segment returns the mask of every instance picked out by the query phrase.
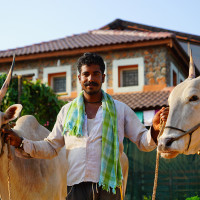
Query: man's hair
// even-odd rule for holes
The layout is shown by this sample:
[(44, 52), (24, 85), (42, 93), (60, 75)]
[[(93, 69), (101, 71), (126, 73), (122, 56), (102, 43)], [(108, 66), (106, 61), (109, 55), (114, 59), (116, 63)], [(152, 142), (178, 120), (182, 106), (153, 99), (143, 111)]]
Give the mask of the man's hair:
[(83, 56), (82, 56), (78, 59), (77, 66), (79, 73), (81, 73), (81, 67), (84, 65), (90, 66), (91, 65), (99, 65), (100, 67), (100, 69), (103, 75), (105, 70), (105, 65), (103, 60), (102, 57), (95, 53), (84, 53)]

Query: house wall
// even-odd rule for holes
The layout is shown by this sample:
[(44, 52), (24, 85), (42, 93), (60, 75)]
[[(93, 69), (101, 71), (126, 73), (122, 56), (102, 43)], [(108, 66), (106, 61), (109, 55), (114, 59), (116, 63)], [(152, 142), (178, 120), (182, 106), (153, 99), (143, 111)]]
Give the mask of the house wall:
[(123, 59), (128, 58), (138, 58), (142, 57), (144, 58), (145, 72), (145, 85), (152, 85), (161, 83), (165, 83), (166, 79), (166, 59), (167, 49), (164, 47), (151, 47), (147, 48), (144, 48), (128, 50), (124, 50), (112, 52), (107, 52), (106, 54), (102, 54), (102, 55), (104, 59), (107, 64), (108, 87), (108, 88), (112, 88), (113, 86), (112, 81), (112, 61), (115, 60)]
[[(170, 85), (170, 64), (173, 60), (173, 62), (177, 68), (180, 68), (177, 63), (170, 54), (168, 48), (165, 46), (158, 46), (154, 47), (141, 48), (125, 50), (110, 51), (103, 53), (99, 53), (103, 58), (107, 67), (106, 74), (107, 78), (107, 82), (106, 86), (107, 88), (107, 92), (114, 94), (113, 85), (113, 61), (115, 60), (135, 58), (143, 58), (144, 66), (144, 84), (143, 91), (155, 90), (159, 90), (165, 87)], [(78, 82), (77, 81), (77, 72), (76, 63), (80, 55), (79, 56), (63, 57), (33, 60), (31, 61), (17, 61), (15, 66), (14, 71), (23, 70), (38, 69), (38, 78), (43, 80), (43, 69), (48, 67), (65, 66), (71, 66), (71, 94), (68, 96), (76, 96), (77, 86)], [(10, 66), (10, 62), (9, 64), (0, 64), (0, 72), (7, 72)]]

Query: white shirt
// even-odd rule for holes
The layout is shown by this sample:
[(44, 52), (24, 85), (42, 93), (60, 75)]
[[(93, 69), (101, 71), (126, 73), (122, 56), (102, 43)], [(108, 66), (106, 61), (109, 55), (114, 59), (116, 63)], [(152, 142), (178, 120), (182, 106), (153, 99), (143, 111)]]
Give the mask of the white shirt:
[[(81, 137), (70, 136), (66, 133), (63, 137), (62, 133), (66, 115), (70, 105), (70, 102), (61, 109), (57, 117), (57, 120), (52, 131), (47, 138), (44, 139), (44, 141), (33, 141), (24, 139), (24, 151), (32, 157), (39, 158), (51, 158), (57, 155), (60, 149), (65, 145), (68, 166), (67, 183), (68, 187), (78, 183), (90, 181), (91, 182), (99, 182), (100, 173), (101, 157), (102, 128), (103, 116), (103, 111), (101, 105), (98, 110), (94, 119), (90, 119), (88, 120), (86, 115), (83, 127), (83, 136)], [(128, 138), (137, 145), (140, 150), (145, 151), (151, 151), (157, 146), (151, 137), (151, 133), (144, 126), (139, 120), (134, 112), (125, 104), (116, 100), (114, 100), (116, 107), (117, 112), (118, 128), (119, 140), (120, 148), (120, 155), (123, 151), (123, 141), (124, 137)]]

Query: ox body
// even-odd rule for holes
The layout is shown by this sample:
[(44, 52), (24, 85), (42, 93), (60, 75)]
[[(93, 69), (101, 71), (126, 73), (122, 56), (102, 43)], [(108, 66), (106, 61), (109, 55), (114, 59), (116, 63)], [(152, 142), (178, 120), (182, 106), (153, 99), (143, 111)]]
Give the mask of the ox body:
[[(50, 200), (48, 199), (56, 200), (60, 200), (65, 199), (67, 192), (67, 179), (66, 175), (67, 171), (66, 154), (65, 148), (60, 151), (58, 156), (52, 159), (27, 159), (21, 158), (15, 155), (21, 150), (15, 150), (14, 147), (11, 147), (11, 153), (12, 159), (10, 162), (10, 177), (11, 191), (11, 196), (13, 200), (17, 200), (21, 199), (26, 200), (35, 199)], [(45, 127), (41, 126), (32, 115), (20, 117), (17, 121), (16, 126), (12, 129), (17, 132), (19, 136), (25, 137), (34, 140), (41, 140), (48, 136), (49, 132)], [(3, 148), (4, 152), (0, 158), (0, 193), (2, 200), (8, 200), (9, 198), (8, 191), (9, 193), (8, 182), (8, 153), (6, 145), (2, 146), (4, 144), (0, 143), (0, 147)], [(7, 123), (11, 120), (15, 119), (21, 110), (22, 106), (20, 105), (13, 105), (4, 113), (1, 112), (1, 126)]]
[[(11, 146), (10, 149), (12, 159), (8, 161), (8, 151), (7, 144), (4, 144), (4, 134), (0, 133), (0, 147), (1, 151), (0, 162), (0, 198), (3, 200), (7, 200), (10, 198), (13, 200), (26, 200), (35, 199), (50, 200), (48, 199), (57, 200), (64, 200), (67, 194), (67, 166), (66, 151), (63, 147), (59, 153), (58, 156), (52, 159), (34, 159), (29, 157), (26, 157), (31, 159), (24, 159), (27, 155), (22, 158), (16, 155), (18, 152), (18, 155), (23, 155), (23, 153)], [(16, 125), (13, 129), (19, 136), (27, 138), (33, 140), (42, 140), (48, 136), (49, 132), (46, 128), (40, 125), (37, 120), (32, 115), (20, 117), (17, 121)], [(0, 129), (4, 125), (17, 118), (21, 111), (22, 107), (20, 104), (16, 104), (9, 107), (4, 113), (0, 111)], [(15, 63), (15, 58), (14, 56), (12, 65), (7, 77), (0, 91), (0, 102), (1, 102), (6, 93), (9, 86), (12, 75), (13, 68)], [(9, 183), (8, 182), (8, 177), (10, 178)]]

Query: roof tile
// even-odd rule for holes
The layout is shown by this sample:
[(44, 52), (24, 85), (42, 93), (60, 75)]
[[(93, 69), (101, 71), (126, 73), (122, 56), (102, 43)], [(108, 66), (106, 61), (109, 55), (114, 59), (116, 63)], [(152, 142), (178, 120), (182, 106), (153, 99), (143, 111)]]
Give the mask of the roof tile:
[(170, 38), (175, 36), (171, 33), (161, 32), (152, 33), (154, 32), (147, 32), (129, 31), (107, 30), (96, 30), (94, 31), (90, 31), (87, 33), (80, 34), (67, 37), (60, 39), (47, 42), (44, 42), (23, 47), (19, 48), (2, 51), (0, 51), (0, 58), (9, 57), (13, 55), (15, 53), (16, 57), (17, 56), (40, 53), (47, 52), (63, 50), (82, 48), (89, 47), (105, 45), (120, 44), (133, 42), (153, 40), (160, 39)]
[(149, 92), (139, 92), (135, 93), (119, 94), (113, 95), (113, 98), (120, 101), (124, 102), (126, 104), (134, 110), (142, 110), (155, 109), (163, 106), (167, 106), (168, 104), (168, 97), (170, 93), (169, 91), (153, 91)]

